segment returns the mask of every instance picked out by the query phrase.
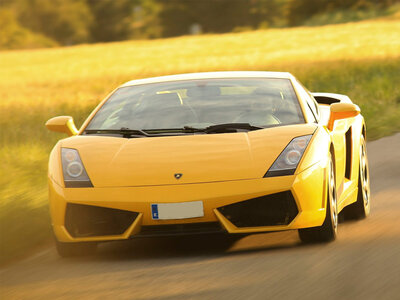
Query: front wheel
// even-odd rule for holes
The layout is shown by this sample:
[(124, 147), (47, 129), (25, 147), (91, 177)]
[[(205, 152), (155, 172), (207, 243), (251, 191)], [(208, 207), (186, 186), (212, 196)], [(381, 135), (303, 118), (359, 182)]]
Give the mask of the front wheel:
[(87, 256), (95, 253), (96, 252), (97, 244), (93, 242), (88, 242), (68, 243), (60, 242), (57, 240), (55, 240), (56, 245), (56, 249), (58, 253), (61, 257), (85, 256)]
[(325, 220), (322, 226), (302, 229), (298, 229), (299, 236), (302, 242), (309, 243), (316, 243), (333, 241), (336, 237), (337, 233), (338, 220), (337, 203), (337, 198), (335, 176), (335, 172), (331, 154), (329, 156), (329, 168), (328, 172), (327, 193), (327, 202), (326, 215)]

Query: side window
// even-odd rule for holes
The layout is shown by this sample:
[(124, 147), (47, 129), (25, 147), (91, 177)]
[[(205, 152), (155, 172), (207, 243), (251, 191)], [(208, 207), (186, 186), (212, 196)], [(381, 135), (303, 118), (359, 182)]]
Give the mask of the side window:
[(317, 120), (321, 119), (320, 118), (320, 113), (317, 101), (315, 99), (310, 92), (308, 92), (312, 101), (314, 109), (316, 114)]
[(315, 100), (311, 94), (309, 92), (300, 82), (296, 81), (298, 91), (302, 99), (303, 99), (306, 101), (307, 107), (310, 111), (313, 119), (314, 119), (315, 122), (318, 122), (319, 118), (319, 111), (318, 106)]

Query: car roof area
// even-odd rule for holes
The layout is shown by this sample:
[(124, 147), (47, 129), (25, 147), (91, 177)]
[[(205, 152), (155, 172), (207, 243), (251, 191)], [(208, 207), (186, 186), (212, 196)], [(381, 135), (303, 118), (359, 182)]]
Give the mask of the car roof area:
[(191, 73), (172, 75), (163, 76), (132, 80), (125, 83), (120, 86), (121, 87), (131, 86), (138, 85), (154, 83), (170, 82), (177, 81), (193, 80), (208, 79), (218, 79), (241, 78), (265, 78), (290, 79), (294, 80), (294, 76), (287, 72), (277, 72), (255, 71), (222, 71), (220, 72), (209, 72)]

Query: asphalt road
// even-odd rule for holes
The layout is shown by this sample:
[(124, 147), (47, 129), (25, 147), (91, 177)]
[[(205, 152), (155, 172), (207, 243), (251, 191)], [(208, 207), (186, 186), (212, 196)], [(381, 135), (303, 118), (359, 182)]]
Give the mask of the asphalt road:
[(7, 299), (224, 299), (400, 299), (400, 133), (368, 144), (368, 152), (372, 177), (372, 208), (370, 217), (362, 221), (340, 223), (338, 239), (334, 242), (322, 245), (301, 245), (295, 231), (255, 235), (249, 236), (236, 241), (211, 237), (146, 239), (100, 245), (98, 255), (87, 258), (60, 259), (53, 246), (29, 258), (0, 270), (0, 299)]

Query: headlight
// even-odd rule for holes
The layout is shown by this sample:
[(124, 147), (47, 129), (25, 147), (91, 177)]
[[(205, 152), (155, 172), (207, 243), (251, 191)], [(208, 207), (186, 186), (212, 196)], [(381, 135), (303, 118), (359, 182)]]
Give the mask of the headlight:
[(88, 176), (81, 160), (78, 152), (76, 149), (66, 148), (61, 148), (61, 154), (63, 174), (65, 187), (93, 187), (93, 186)]
[(289, 175), (293, 175), (310, 140), (313, 135), (305, 135), (307, 136), (302, 136), (294, 138), (286, 147), (283, 151), (278, 157), (270, 168), (264, 176), (264, 177), (268, 177)]

